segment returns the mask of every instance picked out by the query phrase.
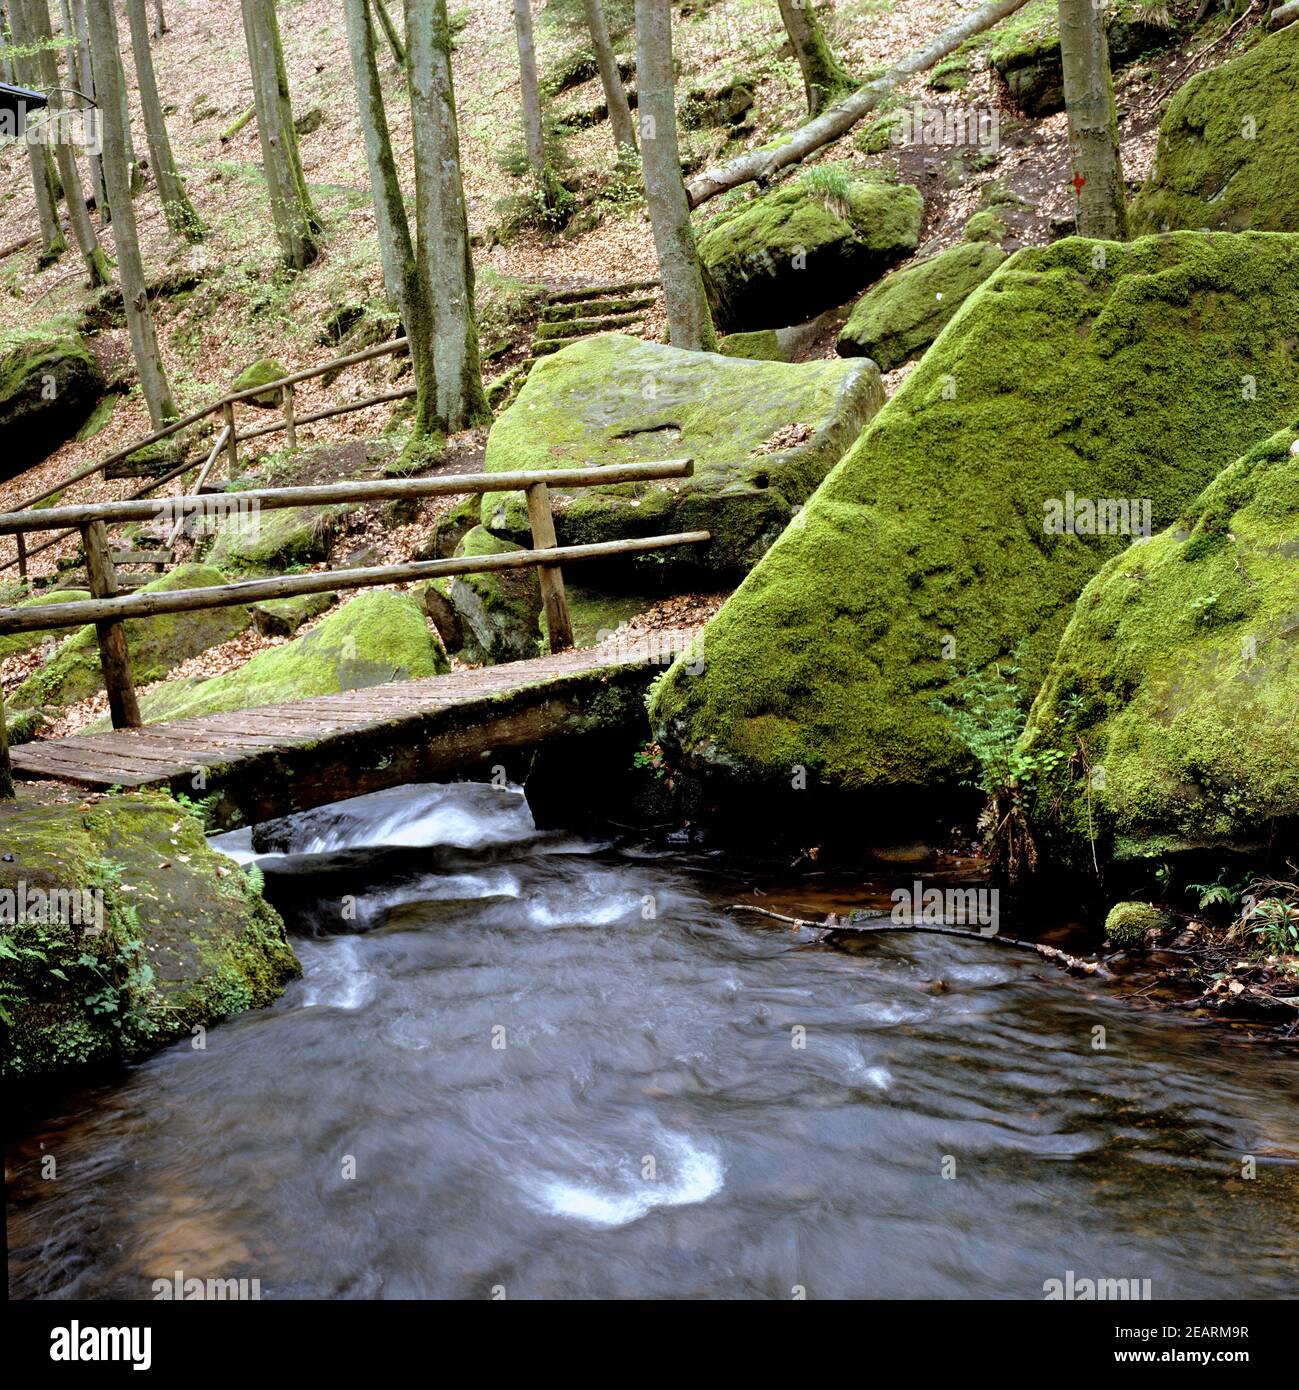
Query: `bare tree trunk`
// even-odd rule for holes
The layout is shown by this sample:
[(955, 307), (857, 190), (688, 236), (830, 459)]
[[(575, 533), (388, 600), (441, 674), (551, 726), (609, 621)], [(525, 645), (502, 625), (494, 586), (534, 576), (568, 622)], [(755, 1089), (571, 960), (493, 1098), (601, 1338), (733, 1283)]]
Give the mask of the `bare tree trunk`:
[(165, 18), (163, 0), (154, 0), (154, 20), (153, 37), (160, 40), (169, 29)]
[(763, 183), (781, 169), (799, 161), (831, 141), (838, 139), (878, 106), (906, 79), (929, 69), (971, 37), (982, 32), (1024, 6), (1028, 0), (984, 0), (986, 2), (919, 49), (913, 51), (880, 76), (868, 82), (798, 129), (787, 141), (778, 146), (752, 150), (721, 165), (707, 168), (689, 180), (687, 190), (691, 208), (749, 181)]
[(77, 40), (75, 52), (77, 80), (74, 84), (86, 99), (83, 106), (87, 135), (91, 150), (88, 155), (92, 189), (101, 223), (109, 220), (110, 212), (104, 186), (101, 157), (93, 151), (97, 143), (96, 137), (101, 121), (101, 114), (94, 105), (95, 92), (86, 19), (85, 0), (69, 0), (74, 30)]
[(513, 11), (520, 66), (520, 82), (525, 143), (528, 161), (544, 204), (549, 204), (549, 194), (541, 114), (539, 88), (530, 4), (530, 0), (513, 0)]
[(152, 60), (146, 0), (126, 0), (131, 43), (150, 158), (168, 223), (173, 231), (191, 241), (201, 240), (203, 233), (202, 224), (186, 193), (184, 183), (177, 170), (169, 138)]
[(822, 30), (812, 0), (777, 0), (781, 16), (803, 76), (809, 115), (816, 117), (836, 92), (858, 85), (836, 59)]
[(376, 51), (376, 35), (369, 0), (343, 0), (361, 126), (369, 170), (386, 294), (407, 324), (416, 264), (405, 204), (392, 151)]
[(303, 270), (318, 257), (321, 225), (310, 198), (300, 160), (274, 0), (240, 0), (253, 82), (258, 130), (273, 220), (287, 266)]
[(53, 129), (55, 155), (68, 209), (69, 221), (85, 263), (91, 289), (110, 284), (110, 262), (99, 245), (87, 207), (73, 148), (67, 137), (69, 133), (58, 126), (64, 105), (47, 0), (10, 0), (15, 24), (15, 34), (20, 41), (38, 48), (37, 64), (42, 84), (49, 93), (50, 119), (57, 124)]
[(397, 67), (404, 68), (407, 61), (407, 54), (394, 22), (383, 0), (372, 0), (373, 6), (383, 28)]
[[(24, 139), (33, 187), (42, 251), (37, 263), (43, 267), (52, 264), (68, 249), (58, 217), (58, 187), (54, 177), (48, 146), (37, 140)], [(34, 73), (34, 64), (31, 58), (14, 55), (11, 76), (17, 84), (33, 88), (40, 84)], [(18, 45), (23, 27), (12, 0), (8, 0), (4, 12), (6, 42)]]
[(634, 156), (636, 152), (634, 127), (626, 91), (623, 85), (602, 5), (600, 0), (584, 0), (585, 12), (593, 44), (597, 64), (605, 94), (615, 146), (620, 151), (628, 151)]
[(1091, 0), (1058, 0), (1065, 97), (1078, 212), (1077, 229), (1080, 235), (1110, 240), (1124, 240), (1127, 234), (1127, 211), (1103, 8), (1097, 8)]
[(445, 0), (405, 0), (406, 29), (416, 195), (418, 294), (408, 327), (417, 388), (415, 439), (424, 441), (469, 427), (489, 418), (481, 378), (480, 353), (474, 310), (474, 280), (462, 178), (451, 63), (451, 39)]
[(87, 8), (95, 81), (106, 117), (103, 123), (103, 163), (109, 198), (113, 207), (117, 261), (129, 331), (143, 393), (155, 430), (178, 415), (160, 353), (149, 302), (130, 187), (129, 159), (122, 123), (114, 118), (124, 107), (125, 81), (111, 4), (94, 2)]
[(670, 7), (661, 0), (636, 0), (637, 64), (642, 159), (648, 203), (669, 323), (670, 341), (674, 346), (697, 351), (715, 351), (716, 339), (681, 172), (676, 123)]

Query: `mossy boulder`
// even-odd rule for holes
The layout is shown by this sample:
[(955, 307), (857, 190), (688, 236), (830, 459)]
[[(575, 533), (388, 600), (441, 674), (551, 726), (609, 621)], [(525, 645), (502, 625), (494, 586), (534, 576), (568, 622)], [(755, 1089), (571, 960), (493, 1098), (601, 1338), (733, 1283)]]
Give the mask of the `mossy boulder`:
[[(1063, 73), (1056, 0), (1035, 0), (1002, 23), (993, 33), (987, 47), (988, 63), (1000, 75), (1019, 108), (1032, 117), (1042, 117), (1064, 110)], [(1111, 66), (1116, 69), (1174, 42), (1178, 33), (1175, 21), (1157, 22), (1151, 7), (1136, 0), (1122, 0), (1106, 15), (1106, 28)]]
[(315, 628), (286, 644), (260, 651), (236, 671), (206, 679), (164, 684), (140, 696), (141, 715), (146, 723), (253, 708), (440, 674), (450, 667), (417, 602), (403, 594), (377, 590), (360, 594), (323, 619)]
[(1168, 914), (1153, 904), (1134, 901), (1125, 901), (1114, 904), (1107, 915), (1104, 927), (1105, 936), (1117, 946), (1134, 946), (1142, 944), (1153, 935), (1157, 936), (1168, 928), (1170, 920)]
[(1190, 228), (1299, 232), (1299, 29), (1292, 24), (1229, 62), (1196, 75), (1177, 93), (1162, 123), (1151, 177), (1131, 205), (1130, 220), (1134, 233)]
[(357, 509), (353, 505), (280, 508), (242, 515), (234, 513), (219, 524), (205, 557), (207, 563), (229, 573), (240, 575), (271, 575), (329, 560), (332, 544), (344, 519)]
[(763, 361), (786, 361), (790, 359), (783, 349), (776, 328), (731, 334), (719, 340), (718, 350), (723, 356)]
[[(1110, 562), (1083, 591), (1033, 709), (1025, 744), (1031, 750), (1058, 748), (1067, 751), (1039, 800), (1039, 828), (1066, 860), (1090, 865), (1093, 851), (1122, 860), (1220, 848), (1251, 849), (1278, 838), (1278, 826), (1299, 824), (1299, 458), (1289, 452), (1295, 433), (1291, 429), (1269, 438), (1220, 474), (1172, 527)], [(1069, 762), (1078, 747), (1086, 747), (1086, 773)]]
[(1043, 678), (1078, 595), (1098, 569), (1130, 544), (1130, 535), (1055, 534), (1047, 529), (1062, 499), (1149, 499), (1155, 529), (1173, 521), (1220, 469), (1299, 406), (1299, 237), (1180, 233), (1121, 245), (1074, 238), (1017, 253), (975, 293), (791, 526), (706, 628), (707, 669), (692, 678), (678, 662), (658, 688), (652, 714), (660, 735), (686, 764), (789, 786), (789, 768), (802, 765), (820, 783), (848, 789), (944, 786), (968, 774), (970, 763), (934, 700), (949, 698), (963, 673), (1013, 657), (1029, 691)]
[[(530, 658), (541, 654), (539, 622), (542, 610), (540, 583), (535, 568), (469, 574), (432, 582), (434, 589), (449, 601), (458, 619), (459, 656), (472, 664), (490, 664)], [(466, 534), (455, 549), (456, 556), (485, 556), (517, 551), (523, 547), (496, 537), (480, 525)]]
[(337, 600), (336, 593), (309, 593), (278, 599), (265, 600), (251, 605), (252, 620), (260, 633), (269, 636), (292, 636), (300, 627), (327, 611)]
[[(32, 631), (10, 633), (0, 636), (0, 661), (49, 641), (55, 643), (62, 642), (70, 630), (66, 628), (51, 628)], [(14, 606), (23, 609), (55, 605), (71, 601), (88, 600), (93, 596), (88, 591), (68, 589), (43, 593), (21, 601)]]
[[(577, 544), (704, 529), (714, 538), (706, 545), (627, 558), (626, 570), (662, 576), (744, 572), (754, 564), (855, 439), (884, 400), (875, 364), (828, 361), (791, 364), (732, 359), (716, 354), (690, 352), (621, 335), (606, 335), (578, 342), (537, 364), (515, 403), (495, 422), (486, 445), (486, 470), (569, 468), (693, 458), (694, 474), (689, 478), (556, 491), (552, 499), (560, 544)], [(487, 529), (517, 543), (528, 543), (530, 534), (523, 495), (484, 494), (480, 514)]]
[[(242, 370), (231, 383), (230, 393), (238, 393), (276, 381), (290, 375), (289, 369), (275, 359), (264, 358), (256, 361)], [(245, 403), (261, 409), (278, 409), (282, 406), (283, 388), (273, 388), (248, 399)]]
[(925, 352), (971, 293), (987, 280), (1006, 258), (1006, 253), (992, 244), (968, 243), (954, 246), (918, 264), (894, 272), (866, 293), (854, 308), (838, 340), (837, 351), (842, 357), (865, 356), (875, 361), (882, 371), (890, 371)]
[(1008, 235), (1010, 228), (1007, 220), (1002, 210), (996, 207), (986, 207), (978, 210), (967, 220), (962, 234), (964, 241), (972, 243), (999, 243)]
[(717, 328), (726, 333), (799, 323), (844, 302), (917, 247), (923, 218), (923, 198), (916, 188), (879, 179), (845, 178), (841, 193), (826, 194), (805, 177), (798, 177), (748, 202), (699, 241), (699, 253), (712, 293)]
[(0, 886), (14, 909), (21, 891), (25, 903), (0, 923), (4, 970), (0, 993), (0, 1073), (13, 1082), (61, 1080), (86, 1067), (124, 1061), (234, 1013), (271, 1004), (300, 970), (280, 918), (244, 871), (208, 847), (199, 821), (169, 796), (149, 794), (112, 795), (91, 802), (38, 786), (25, 788), (19, 801), (0, 804), (0, 835), (5, 851), (0, 867)]
[(93, 411), (105, 385), (103, 376), (84, 339), (57, 321), (28, 330), (6, 334), (0, 340), (0, 437), (5, 443), (0, 480), (7, 479), (42, 461), (79, 430)]
[[(244, 605), (129, 619), (124, 625), (134, 682), (138, 689), (160, 680), (184, 661), (233, 638), (248, 627), (252, 616)], [(103, 688), (97, 638), (93, 625), (74, 630), (49, 661), (22, 682), (9, 699), (15, 709), (30, 705), (71, 704), (87, 698)], [(225, 584), (225, 576), (205, 564), (182, 565), (146, 585), (138, 593), (158, 593)]]

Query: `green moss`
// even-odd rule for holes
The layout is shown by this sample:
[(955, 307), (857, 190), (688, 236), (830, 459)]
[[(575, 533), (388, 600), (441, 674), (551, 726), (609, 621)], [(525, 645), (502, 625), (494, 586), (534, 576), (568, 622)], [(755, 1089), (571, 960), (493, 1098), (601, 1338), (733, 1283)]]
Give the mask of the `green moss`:
[(1299, 30), (1292, 24), (1228, 63), (1196, 75), (1177, 93), (1162, 123), (1152, 176), (1130, 207), (1130, 224), (1136, 233), (1181, 228), (1299, 231), (1299, 164), (1294, 156), (1299, 144)]
[(337, 593), (310, 593), (279, 599), (266, 600), (252, 605), (251, 610), (254, 622), (260, 632), (273, 636), (290, 636), (306, 623), (326, 612), (337, 600)]
[(837, 342), (840, 356), (868, 356), (887, 372), (920, 355), (936, 338), (971, 293), (990, 276), (1006, 258), (1006, 254), (993, 245), (969, 244), (950, 247), (932, 258), (890, 274), (863, 297), (854, 308)]
[[(61, 642), (70, 630), (65, 628), (52, 628), (33, 631), (11, 633), (0, 636), (0, 661), (40, 645), (46, 641)], [(72, 601), (89, 600), (92, 596), (88, 591), (68, 589), (44, 593), (19, 602), (15, 606), (21, 609), (44, 606)]]
[(43, 460), (77, 431), (91, 412), (104, 386), (103, 376), (84, 339), (70, 330), (65, 320), (54, 320), (26, 330), (7, 333), (0, 340), (0, 436), (4, 441), (4, 459), (0, 467), (0, 477), (9, 477)]
[(1034, 749), (1058, 746), (1064, 715), (1069, 715), (1071, 751), (1081, 740), (1088, 771), (1062, 763), (1038, 808), (1040, 827), (1067, 860), (1090, 862), (1094, 842), (1102, 855), (1127, 858), (1220, 846), (1252, 847), (1268, 842), (1277, 823), (1299, 817), (1299, 659), (1294, 638), (1299, 625), (1295, 564), (1299, 551), (1299, 459), (1288, 452), (1295, 433), (1289, 429), (1255, 448), (1218, 476), (1173, 527), (1108, 564), (1083, 591), (1036, 703), (1025, 742)]
[(1005, 238), (1009, 230), (1006, 220), (995, 208), (984, 208), (974, 213), (967, 221), (962, 235), (966, 242), (998, 243)]
[(714, 293), (717, 327), (724, 331), (741, 331), (801, 323), (844, 301), (917, 246), (923, 218), (923, 198), (917, 189), (876, 179), (845, 178), (842, 193), (829, 196), (799, 177), (750, 201), (699, 240), (699, 254)]
[[(262, 358), (251, 364), (240, 372), (231, 384), (231, 392), (236, 393), (251, 389), (283, 378), (291, 374), (287, 367), (272, 358)], [(277, 409), (281, 404), (281, 389), (273, 389), (248, 399), (247, 403), (262, 409)]]
[[(883, 400), (877, 371), (872, 364), (821, 361), (802, 364), (760, 362), (685, 351), (616, 334), (577, 342), (537, 364), (515, 403), (496, 422), (488, 438), (485, 467), (490, 471), (622, 464), (691, 457), (695, 473), (688, 479), (578, 489), (554, 494), (556, 529), (561, 543), (574, 544), (694, 530), (709, 530), (713, 541), (688, 553), (656, 552), (630, 566), (662, 575), (667, 567), (741, 573), (753, 564), (853, 441)], [(522, 494), (485, 494), (480, 505), (483, 525), (512, 541), (525, 542), (530, 534)], [(768, 444), (792, 427), (801, 427), (807, 436), (780, 448)]]
[(233, 516), (222, 522), (205, 557), (207, 563), (229, 573), (241, 575), (270, 575), (328, 560), (332, 542), (341, 521), (357, 509), (351, 505), (265, 509), (252, 518)]
[[(28, 1080), (64, 1075), (88, 1065), (125, 1060), (240, 1010), (270, 1004), (299, 969), (280, 920), (245, 873), (208, 847), (198, 822), (170, 797), (149, 794), (108, 796), (89, 808), (37, 787), (0, 808), (0, 829), (8, 852), (0, 866), (0, 888), (55, 890), (76, 894), (76, 911), (47, 912), (44, 918), (0, 925), (5, 971), (0, 987), (0, 1070), (6, 1078)], [(82, 891), (100, 895), (101, 912), (83, 911)]]
[(442, 673), (449, 667), (417, 603), (405, 595), (386, 591), (370, 591), (351, 599), (309, 632), (284, 645), (262, 650), (236, 671), (204, 680), (162, 685), (140, 697), (141, 714), (147, 723), (256, 707), (373, 686), (395, 680), (419, 679)]
[(857, 788), (941, 784), (966, 774), (969, 764), (932, 701), (947, 696), (960, 673), (1018, 654), (1030, 690), (1045, 674), (1075, 600), (1093, 574), (1128, 543), (1127, 537), (1045, 534), (1046, 504), (1070, 491), (1083, 498), (1150, 498), (1156, 529), (1175, 518), (1224, 464), (1299, 406), (1299, 239), (1258, 234), (1205, 236), (1183, 233), (1119, 246), (1075, 238), (1018, 253), (975, 293), (800, 515), (707, 628), (707, 669), (693, 678), (678, 664), (659, 685), (652, 713), (662, 737), (696, 763), (774, 780), (799, 763), (835, 785)]
[(780, 345), (777, 329), (769, 329), (751, 332), (730, 334), (720, 341), (718, 350), (723, 356), (765, 361), (783, 361), (788, 360)]
[(1169, 925), (1169, 918), (1165, 912), (1151, 904), (1131, 901), (1116, 903), (1107, 915), (1104, 929), (1106, 937), (1114, 944), (1120, 946), (1133, 946), (1143, 944), (1149, 933), (1163, 931)]
[[(251, 622), (250, 612), (244, 605), (131, 619), (124, 624), (134, 680), (138, 688), (158, 680), (184, 661), (241, 633)], [(75, 703), (104, 688), (95, 627), (86, 625), (64, 641), (52, 659), (23, 681), (11, 695), (10, 703), (18, 708), (31, 705)], [(183, 565), (151, 582), (139, 592), (154, 593), (220, 585), (226, 582), (224, 575), (207, 565)]]
[(85, 442), (97, 436), (111, 421), (121, 398), (116, 395), (107, 395), (94, 408), (89, 417), (76, 434), (77, 442)]
[[(534, 568), (468, 574), (434, 582), (435, 586), (451, 603), (460, 619), (462, 642), (460, 654), (465, 661), (479, 665), (530, 658), (540, 654), (540, 619), (542, 607), (539, 578)], [(454, 552), (459, 556), (486, 556), (518, 551), (522, 547), (497, 537), (479, 525), (464, 535)]]

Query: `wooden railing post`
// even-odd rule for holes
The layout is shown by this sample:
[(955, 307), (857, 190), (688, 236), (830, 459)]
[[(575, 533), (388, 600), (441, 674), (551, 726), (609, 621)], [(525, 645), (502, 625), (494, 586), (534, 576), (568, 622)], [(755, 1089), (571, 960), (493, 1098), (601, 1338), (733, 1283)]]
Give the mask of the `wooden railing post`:
[(225, 426), (228, 432), (226, 444), (228, 455), (228, 472), (231, 482), (237, 477), (239, 465), (237, 437), (235, 422), (235, 416), (233, 403), (227, 401), (224, 406), (224, 416)]
[[(556, 565), (539, 565), (538, 570), (544, 609), (547, 621), (550, 649), (554, 654), (574, 647), (574, 638), (561, 569)], [(557, 544), (548, 486), (543, 482), (529, 485), (525, 491), (534, 549), (552, 549)]]
[(291, 383), (283, 389), (283, 412), (287, 434), (288, 445), (291, 449), (296, 447), (295, 388)]
[[(125, 632), (122, 623), (115, 621), (96, 622), (101, 664), (114, 728), (139, 728), (142, 722), (132, 676)], [(118, 590), (106, 526), (102, 520), (92, 520), (81, 528), (91, 593), (96, 598), (114, 598)]]
[(14, 799), (16, 794), (13, 780), (7, 731), (7, 724), (4, 709), (3, 695), (0, 691), (0, 800)]
[(27, 578), (27, 560), (25, 536), (21, 531), (16, 537), (17, 545), (17, 564), (20, 578)]

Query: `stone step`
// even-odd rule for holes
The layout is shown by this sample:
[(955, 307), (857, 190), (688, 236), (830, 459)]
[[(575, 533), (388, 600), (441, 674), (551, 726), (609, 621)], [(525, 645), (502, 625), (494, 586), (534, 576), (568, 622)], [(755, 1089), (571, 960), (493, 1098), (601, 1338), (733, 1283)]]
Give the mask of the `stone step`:
[(594, 299), (619, 297), (659, 287), (659, 281), (655, 279), (619, 284), (608, 284), (556, 292), (549, 296), (548, 304), (565, 304)]

